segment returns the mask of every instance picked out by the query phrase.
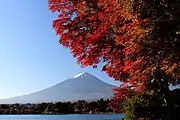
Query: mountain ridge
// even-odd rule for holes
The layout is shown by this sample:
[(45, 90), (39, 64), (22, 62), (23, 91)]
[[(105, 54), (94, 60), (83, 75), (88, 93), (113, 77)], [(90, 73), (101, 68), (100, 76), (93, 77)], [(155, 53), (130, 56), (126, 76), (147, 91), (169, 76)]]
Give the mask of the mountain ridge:
[(75, 76), (67, 79), (59, 83), (52, 86), (36, 92), (10, 98), (4, 99), (0, 99), (0, 103), (31, 103), (48, 102), (67, 101), (85, 100), (87, 100), (94, 99), (94, 100), (102, 98), (109, 98), (113, 96), (113, 89), (116, 87), (113, 85), (111, 85), (86, 72), (81, 72)]

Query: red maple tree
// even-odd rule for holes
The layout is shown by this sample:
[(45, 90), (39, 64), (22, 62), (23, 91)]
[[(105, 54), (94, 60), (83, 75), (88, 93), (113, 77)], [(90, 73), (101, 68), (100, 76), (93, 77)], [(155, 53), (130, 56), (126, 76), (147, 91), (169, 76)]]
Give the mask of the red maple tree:
[[(96, 67), (100, 62), (104, 65), (102, 69), (104, 71), (111, 77), (122, 82), (122, 86), (134, 88), (137, 90), (143, 90), (144, 85), (151, 75), (159, 68), (164, 71), (171, 76), (172, 75), (178, 77), (179, 73), (179, 62), (178, 55), (174, 55), (176, 50), (173, 44), (173, 40), (167, 40), (168, 37), (164, 35), (165, 34), (169, 34), (168, 32), (162, 29), (158, 29), (157, 25), (162, 25), (154, 21), (158, 19), (154, 17), (149, 17), (148, 15), (142, 16), (143, 9), (147, 8), (153, 4), (149, 1), (133, 3), (128, 0), (120, 1), (122, 0), (49, 0), (49, 9), (53, 12), (58, 12), (59, 14), (57, 18), (53, 21), (53, 26), (57, 33), (60, 37), (59, 43), (66, 47), (70, 49), (72, 54), (76, 58), (78, 63), (83, 67), (90, 66)], [(162, 10), (156, 11), (157, 15), (165, 9), (160, 9)], [(162, 31), (164, 32), (163, 35), (158, 31)], [(133, 8), (133, 5), (136, 5), (136, 8)]]

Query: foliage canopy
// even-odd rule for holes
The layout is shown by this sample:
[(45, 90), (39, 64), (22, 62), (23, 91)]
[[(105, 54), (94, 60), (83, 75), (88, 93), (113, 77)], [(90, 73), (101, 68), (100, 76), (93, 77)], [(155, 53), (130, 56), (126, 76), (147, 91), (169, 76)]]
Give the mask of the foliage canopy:
[(103, 63), (102, 70), (106, 72), (111, 77), (122, 82), (122, 86), (115, 90), (115, 101), (123, 100), (126, 96), (128, 98), (138, 91), (143, 91), (153, 75), (161, 85), (161, 79), (154, 73), (158, 71), (163, 71), (167, 76), (168, 74), (167, 84), (174, 84), (178, 82), (177, 80), (180, 76), (180, 10), (180, 2), (177, 0), (171, 1), (173, 0), (49, 0), (49, 9), (53, 12), (58, 12), (58, 17), (54, 20), (53, 25), (56, 32), (60, 37), (59, 43), (65, 47), (69, 48), (79, 64), (83, 67), (90, 66), (97, 67), (99, 63)]
[(121, 81), (126, 85), (131, 85), (141, 89), (143, 88), (144, 84), (148, 79), (156, 70), (159, 67), (171, 76), (179, 77), (179, 47), (180, 43), (179, 41), (180, 33), (179, 35), (180, 15), (180, 3), (169, 0), (157, 0), (155, 1), (147, 0), (75, 0), (49, 0), (49, 9), (53, 12), (58, 12), (59, 16), (53, 21), (53, 26), (60, 38), (59, 42), (65, 47), (69, 48), (79, 64), (83, 67), (88, 66), (96, 67), (102, 61), (104, 65), (102, 70), (106, 72), (109, 76)]

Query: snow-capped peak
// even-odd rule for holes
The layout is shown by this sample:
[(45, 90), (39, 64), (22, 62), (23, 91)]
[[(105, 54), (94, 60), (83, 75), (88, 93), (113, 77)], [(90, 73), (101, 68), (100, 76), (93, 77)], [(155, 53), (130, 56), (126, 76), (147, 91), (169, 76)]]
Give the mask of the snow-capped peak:
[(75, 79), (82, 76), (83, 75), (87, 73), (84, 72), (82, 72), (73, 77), (75, 78)]

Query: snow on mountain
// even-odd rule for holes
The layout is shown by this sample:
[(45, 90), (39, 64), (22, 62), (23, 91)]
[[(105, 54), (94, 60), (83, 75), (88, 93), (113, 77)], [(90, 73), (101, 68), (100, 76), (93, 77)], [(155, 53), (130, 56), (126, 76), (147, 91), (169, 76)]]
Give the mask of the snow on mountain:
[(84, 76), (84, 75), (88, 73), (82, 72), (78, 74), (73, 78), (77, 79), (76, 78)]
[(87, 100), (97, 100), (103, 98), (109, 98), (113, 96), (113, 90), (115, 87), (115, 86), (108, 84), (102, 81), (96, 77), (88, 73), (84, 72), (82, 72), (73, 77), (66, 80), (65, 81), (48, 88), (37, 92), (26, 95), (20, 96), (15, 97), (6, 99), (1, 99), (0, 101), (1, 105), (3, 103), (33, 103), (48, 102), (67, 101)]

